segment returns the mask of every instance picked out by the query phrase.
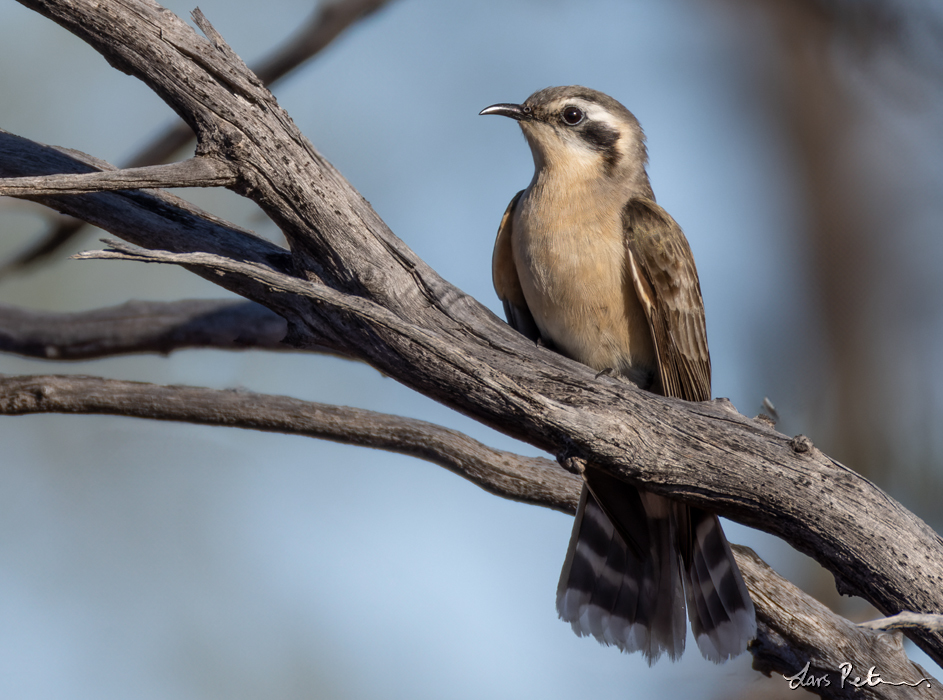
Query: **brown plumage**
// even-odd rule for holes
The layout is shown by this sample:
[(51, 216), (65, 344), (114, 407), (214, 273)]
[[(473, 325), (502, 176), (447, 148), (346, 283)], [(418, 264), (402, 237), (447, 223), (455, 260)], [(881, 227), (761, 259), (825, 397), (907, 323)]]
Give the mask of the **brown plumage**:
[[(523, 334), (597, 370), (608, 370), (653, 392), (692, 401), (710, 400), (710, 361), (700, 286), (690, 248), (678, 224), (656, 203), (647, 176), (644, 137), (635, 117), (613, 98), (586, 88), (574, 86), (540, 90), (521, 105), (498, 104), (481, 111), (516, 118), (529, 142), (536, 166), (532, 184), (513, 198), (501, 222), (494, 250), (493, 279), (509, 323)], [(629, 651), (642, 651), (650, 663), (666, 652), (674, 660), (683, 652), (685, 637), (685, 601), (699, 648), (706, 657), (718, 663), (743, 651), (756, 630), (753, 606), (716, 516), (651, 494), (590, 466), (585, 470), (585, 482), (557, 595), (558, 612), (577, 632)]]

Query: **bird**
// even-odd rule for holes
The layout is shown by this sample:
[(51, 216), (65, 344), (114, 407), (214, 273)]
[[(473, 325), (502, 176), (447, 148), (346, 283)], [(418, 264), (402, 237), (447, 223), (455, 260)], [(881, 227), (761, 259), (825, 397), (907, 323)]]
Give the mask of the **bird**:
[[(656, 201), (646, 170), (648, 159), (644, 134), (636, 117), (613, 97), (580, 85), (540, 89), (520, 104), (498, 103), (479, 112), (516, 119), (529, 145), (535, 168), (530, 185), (513, 197), (500, 222), (493, 255), (492, 277), (509, 325), (530, 339), (596, 370), (627, 380), (650, 392), (693, 402), (711, 399), (711, 368), (702, 295), (691, 249), (679, 225)], [(700, 651), (708, 659), (719, 664), (741, 653), (756, 636), (755, 608), (716, 514), (653, 494), (589, 463), (583, 471), (583, 487), (555, 601), (559, 615), (575, 632), (628, 652), (641, 652), (650, 666), (665, 653), (673, 661), (683, 654), (686, 634), (685, 607)]]

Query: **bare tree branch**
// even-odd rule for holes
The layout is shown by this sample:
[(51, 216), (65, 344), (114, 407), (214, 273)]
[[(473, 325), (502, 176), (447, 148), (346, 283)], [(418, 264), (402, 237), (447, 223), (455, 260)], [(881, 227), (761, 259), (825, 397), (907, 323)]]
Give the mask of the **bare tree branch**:
[[(729, 507), (723, 513), (784, 537), (795, 545), (801, 546), (791, 529), (781, 530), (783, 512), (770, 523), (770, 494), (792, 493), (794, 502), (804, 502), (803, 514), (796, 519), (806, 524), (822, 520), (822, 508), (827, 508), (836, 519), (822, 522), (822, 529), (838, 535), (842, 551), (833, 551), (834, 557), (854, 556), (863, 539), (874, 543), (874, 517), (883, 522), (897, 522), (885, 537), (892, 542), (891, 551), (904, 546), (902, 531), (919, 528), (930, 537), (914, 551), (940, 550), (940, 539), (912, 515), (905, 516), (909, 523), (901, 522), (900, 517), (905, 511), (895, 504), (898, 515), (891, 515), (886, 506), (893, 502), (868, 482), (820, 454), (805, 438), (788, 441), (789, 452), (805, 461), (780, 474), (785, 480), (774, 484), (765, 469), (740, 471), (733, 463), (737, 459), (729, 449), (707, 461), (710, 470), (690, 472), (687, 489), (703, 492), (708, 480), (717, 478), (718, 465), (733, 466), (719, 492), (702, 505), (716, 507), (720, 501)], [(307, 283), (269, 271), (260, 266), (202, 254), (176, 254), (136, 249), (118, 243), (122, 249), (81, 254), (81, 258), (105, 258), (171, 262), (192, 266), (205, 265), (218, 272), (245, 275), (266, 289), (290, 293), (293, 299), (301, 295), (344, 309), (351, 314), (402, 335), (397, 345), (418, 344), (429, 355), (441, 355), (449, 351), (441, 338), (405, 323), (387, 310), (360, 297), (345, 295), (322, 285)], [(671, 483), (675, 486), (665, 494), (677, 497), (695, 495), (679, 486), (681, 462), (691, 459), (692, 437), (696, 436), (697, 449), (706, 452), (717, 429), (699, 424), (690, 416), (683, 422), (684, 444), (674, 458), (655, 467), (656, 457), (640, 458), (637, 453), (645, 448), (641, 445), (633, 445), (637, 461), (631, 477), (658, 491), (659, 484)], [(755, 491), (756, 510), (745, 519), (735, 508), (746, 504), (733, 502), (731, 496), (743, 497), (751, 484), (743, 484), (745, 474), (753, 474), (752, 484), (763, 485)], [(833, 560), (824, 562), (836, 575), (836, 582), (847, 591), (858, 592), (860, 585), (853, 576), (841, 577)], [(625, 382), (606, 380), (615, 389), (625, 389), (642, 397), (646, 395)], [(600, 430), (605, 420), (602, 414), (583, 426), (582, 431)], [(721, 408), (719, 418), (729, 427), (731, 422), (743, 417)], [(870, 531), (859, 535), (842, 529), (855, 519), (860, 519), (859, 527)], [(705, 405), (674, 401), (673, 405), (683, 409), (691, 408), (699, 413)], [(655, 443), (662, 451), (672, 439), (666, 434), (659, 434)], [(753, 422), (750, 429), (776, 435), (773, 431)], [(631, 423), (642, 411), (628, 410), (625, 421)], [(632, 429), (641, 433), (651, 429), (643, 420)], [(461, 368), (469, 375), (478, 374), (484, 370), (466, 366)], [(870, 553), (871, 558), (879, 556), (877, 549), (888, 549), (888, 544), (881, 544)], [(829, 505), (824, 505), (817, 497), (824, 493), (828, 495)], [(897, 570), (899, 563), (893, 560), (887, 563), (888, 569)], [(502, 393), (511, 398), (514, 390), (509, 385)], [(821, 551), (814, 548), (809, 552), (821, 560)], [(571, 377), (568, 390), (576, 391)], [(741, 437), (731, 442), (743, 445)], [(812, 493), (805, 493), (804, 487), (812, 487)], [(561, 444), (567, 444), (567, 438), (561, 436)]]
[[(271, 86), (326, 48), (348, 28), (373, 14), (391, 1), (389, 0), (335, 0), (319, 3), (308, 19), (288, 41), (275, 47), (270, 55), (251, 69), (264, 85)], [(126, 167), (138, 167), (164, 162), (194, 139), (194, 134), (185, 122), (180, 121), (156, 138), (129, 161)]]
[[(44, 413), (110, 414), (295, 434), (382, 449), (421, 458), (444, 467), (495, 495), (574, 514), (582, 481), (546, 459), (525, 457), (488, 447), (460, 433), (430, 423), (358, 409), (302, 401), (287, 397), (190, 387), (157, 385), (91, 377), (50, 375), (26, 377), (0, 377), (0, 414), (13, 415)], [(734, 545), (735, 554), (756, 605), (759, 630), (757, 639), (751, 646), (756, 669), (768, 674), (783, 672), (791, 677), (806, 667), (807, 678), (828, 678), (835, 691), (829, 696), (883, 698), (942, 698), (943, 688), (907, 658), (898, 636), (863, 629), (835, 614), (774, 572), (748, 548)], [(843, 663), (853, 663), (858, 676), (869, 668), (878, 666), (887, 681), (903, 680), (917, 687), (876, 686), (856, 690), (841, 676)]]
[[(26, 198), (98, 226), (108, 226), (112, 233), (136, 244), (182, 252), (198, 250), (263, 262), (279, 269), (290, 269), (291, 261), (288, 251), (252, 233), (220, 219), (169, 193), (157, 190), (134, 190), (80, 195), (39, 195)], [(108, 163), (74, 150), (42, 145), (0, 130), (0, 178), (12, 178), (50, 175), (60, 173), (93, 173), (116, 169)]]
[[(747, 547), (731, 545), (756, 607), (759, 635), (749, 649), (754, 657), (753, 668), (769, 675), (782, 673), (785, 683), (798, 676), (803, 682), (793, 681), (793, 688), (801, 687), (825, 697), (842, 698), (898, 698), (902, 699), (943, 697), (943, 686), (918, 665), (909, 660), (904, 650), (901, 636), (864, 629), (836, 614), (780, 576)], [(866, 677), (869, 669), (879, 669), (883, 683), (854, 685), (854, 679)]]
[(351, 25), (373, 14), (389, 2), (389, 0), (335, 0), (331, 2), (320, 2), (314, 12), (289, 42), (277, 48), (274, 53), (254, 67), (253, 71), (266, 86), (273, 84), (297, 67), (324, 49)]
[[(308, 20), (288, 42), (275, 47), (272, 54), (260, 62), (253, 71), (265, 85), (273, 84), (328, 46), (349, 27), (374, 13), (387, 4), (390, 0), (335, 0), (331, 2), (320, 2)], [(86, 221), (62, 216), (51, 231), (39, 241), (0, 266), (0, 278), (48, 257), (67, 243), (86, 225)], [(185, 122), (179, 121), (156, 138), (128, 161), (125, 168), (136, 168), (164, 162), (193, 140), (194, 134)]]
[[(369, 205), (312, 146), (201, 15), (195, 20), (210, 40), (201, 39), (177, 18), (147, 0), (22, 0), (90, 43), (115, 66), (141, 78), (187, 120), (199, 135), (198, 153), (229, 162), (238, 177), (234, 190), (254, 200), (282, 228), (292, 247), (292, 264), (247, 234), (215, 223), (214, 236), (204, 236), (199, 214), (182, 206), (172, 214), (164, 193), (116, 193), (42, 198), (58, 207), (80, 210), (123, 238), (157, 250), (139, 251), (123, 247), (107, 256), (181, 264), (229, 289), (267, 305), (289, 320), (289, 341), (300, 346), (327, 345), (361, 358), (404, 383), (483, 422), (567, 459), (583, 459), (659, 494), (715, 511), (782, 537), (832, 570), (841, 591), (861, 595), (885, 612), (943, 610), (943, 542), (929, 527), (863, 478), (817, 451), (807, 439), (791, 439), (740, 415), (723, 401), (696, 404), (654, 396), (613, 377), (596, 378), (590, 369), (527, 342), (472, 299), (443, 280), (389, 231)], [(909, 633), (937, 662), (943, 660), (943, 634), (917, 630)], [(122, 217), (129, 210), (142, 220), (159, 211), (167, 231), (131, 229)], [(781, 601), (780, 590), (760, 589), (757, 600)], [(231, 255), (244, 246), (253, 250), (253, 257)], [(793, 621), (793, 633), (804, 639), (802, 626)], [(181, 225), (196, 235), (180, 236)]]
[(226, 391), (184, 386), (166, 386), (82, 376), (0, 377), (0, 414), (9, 415), (44, 413), (107, 414), (294, 434), (380, 449), (417, 457), (444, 467), (490, 492), (506, 498), (574, 513), (579, 494), (580, 479), (565, 472), (548, 459), (526, 457), (491, 448), (461, 433), (423, 421), (364, 410), (241, 391)]
[(240, 300), (185, 300), (176, 302), (149, 302), (131, 301), (115, 307), (75, 313), (55, 313), (35, 311), (0, 305), (0, 351), (49, 360), (83, 360), (135, 353), (151, 353), (168, 354), (176, 350), (194, 348), (277, 350), (283, 351), (292, 349), (281, 342), (288, 330), (285, 320), (267, 308), (252, 302)]
[(236, 183), (235, 177), (225, 163), (212, 158), (198, 157), (177, 163), (137, 168), (119, 169), (94, 172), (4, 179), (0, 184), (0, 195), (19, 196), (60, 195), (148, 188), (207, 187), (228, 186)]
[(915, 628), (920, 628), (939, 632), (943, 630), (943, 615), (937, 614), (921, 614), (905, 611), (893, 616), (861, 623), (860, 626), (870, 629), (889, 630)]

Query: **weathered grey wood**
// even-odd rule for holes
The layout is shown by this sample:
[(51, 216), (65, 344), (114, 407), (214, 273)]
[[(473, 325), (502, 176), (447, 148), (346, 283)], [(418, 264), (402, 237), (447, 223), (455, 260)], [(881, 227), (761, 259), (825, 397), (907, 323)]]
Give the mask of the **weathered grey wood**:
[[(893, 698), (901, 700), (937, 697), (943, 694), (943, 687), (922, 668), (909, 660), (904, 652), (901, 635), (864, 629), (837, 615), (771, 570), (750, 548), (733, 545), (733, 550), (757, 608), (757, 623), (761, 632), (751, 649), (754, 657), (753, 667), (768, 674), (779, 674), (792, 679), (792, 689), (802, 688), (829, 698)], [(869, 677), (869, 670), (879, 675), (883, 684)]]
[[(838, 585), (869, 597), (870, 573), (887, 582), (896, 595), (933, 600), (941, 593), (931, 578), (922, 592), (914, 588), (917, 575), (939, 570), (940, 562), (930, 560), (940, 548), (940, 538), (918, 519), (867, 481), (817, 451), (806, 438), (788, 439), (762, 423), (744, 418), (723, 401), (701, 404), (657, 398), (615, 378), (595, 378), (590, 370), (574, 363), (556, 373), (549, 365), (518, 362), (516, 357), (490, 358), (485, 348), (474, 354), (455, 347), (453, 339), (407, 322), (376, 303), (253, 265), (204, 254), (175, 254), (135, 249), (117, 243), (121, 250), (84, 254), (79, 257), (123, 258), (201, 266), (224, 273), (241, 274), (249, 282), (244, 292), (251, 295), (254, 289), (279, 290), (292, 300), (305, 296), (370, 325), (385, 337), (386, 372), (421, 360), (424, 370), (432, 368), (432, 375), (454, 375), (496, 410), (544, 418), (544, 430), (556, 430), (555, 442), (546, 443), (530, 434), (530, 441), (554, 452), (567, 445), (571, 454), (586, 455), (653, 490), (700, 505), (781, 536), (818, 559), (835, 574)], [(921, 556), (919, 571), (910, 571), (899, 554)], [(539, 394), (524, 392), (525, 381), (541, 386)], [(555, 355), (535, 347), (525, 350), (538, 357)], [(469, 384), (467, 377), (482, 377), (480, 384)], [(875, 519), (888, 529), (876, 533)], [(367, 348), (365, 359), (374, 361)], [(398, 353), (391, 362), (387, 353)]]
[[(272, 85), (327, 47), (350, 26), (380, 10), (390, 0), (333, 0), (319, 3), (310, 16), (289, 41), (278, 44), (270, 55), (260, 61), (254, 72), (265, 85)], [(62, 217), (57, 220), (50, 231), (44, 238), (0, 265), (0, 280), (6, 274), (23, 269), (60, 249), (84, 227), (85, 223), (69, 217)], [(165, 162), (194, 139), (193, 131), (182, 121), (174, 124), (148, 144), (125, 164), (127, 168), (141, 167)]]
[(54, 360), (84, 360), (135, 353), (152, 353), (167, 354), (176, 350), (194, 348), (281, 350), (292, 349), (281, 342), (287, 330), (285, 320), (262, 305), (240, 300), (207, 300), (195, 299), (172, 302), (152, 302), (130, 301), (118, 306), (76, 313), (59, 313), (36, 311), (0, 305), (0, 351), (30, 357)]
[[(595, 378), (589, 369), (526, 342), (472, 299), (440, 278), (394, 236), (355, 190), (316, 151), (204, 19), (197, 19), (210, 41), (199, 37), (177, 18), (149, 1), (22, 0), (88, 41), (116, 67), (141, 78), (187, 120), (199, 136), (198, 154), (225, 162), (238, 177), (234, 189), (256, 201), (282, 229), (291, 244), (294, 267), (243, 232), (220, 226), (210, 238), (184, 233), (191, 227), (201, 235), (199, 212), (170, 212), (161, 193), (118, 193), (40, 199), (60, 208), (81, 207), (65, 200), (95, 201), (84, 210), (98, 225), (145, 246), (178, 253), (123, 251), (112, 256), (181, 264), (284, 315), (290, 323), (289, 339), (300, 346), (326, 344), (362, 358), (402, 382), (493, 426), (575, 462), (585, 458), (651, 490), (701, 506), (781, 536), (834, 572), (840, 590), (861, 595), (887, 613), (943, 611), (943, 542), (925, 524), (864, 479), (819, 452), (805, 439), (791, 439), (740, 415), (722, 401), (694, 404), (652, 396), (614, 378)], [(139, 218), (163, 211), (166, 230), (131, 231), (120, 217), (131, 201)], [(943, 660), (943, 635), (915, 630), (911, 636), (938, 662)], [(244, 246), (256, 246), (254, 257), (222, 257)], [(757, 600), (778, 601), (760, 588)]]
[[(49, 375), (26, 377), (0, 377), (0, 413), (12, 416), (39, 413), (100, 413), (189, 422), (302, 435), (399, 452), (439, 464), (496, 495), (574, 514), (582, 481), (546, 459), (523, 457), (488, 447), (457, 432), (425, 422), (356, 409), (307, 402), (287, 397), (189, 387), (156, 385), (91, 377)], [(774, 572), (749, 549), (734, 545), (736, 557), (756, 603), (759, 633), (751, 649), (756, 669), (768, 674), (800, 675), (827, 697), (901, 698), (942, 698), (943, 688), (919, 667), (908, 661), (899, 636), (865, 629), (836, 615)], [(910, 684), (898, 687), (887, 685), (856, 688), (849, 682), (864, 676), (871, 667), (879, 668), (885, 680)], [(842, 665), (851, 662), (854, 673), (842, 679)]]
[[(47, 195), (23, 198), (39, 202), (55, 210), (108, 230), (133, 243), (178, 252), (203, 251), (263, 262), (279, 269), (290, 269), (291, 261), (288, 251), (262, 238), (218, 218), (167, 192), (156, 190), (132, 190), (79, 195)], [(115, 170), (110, 164), (78, 151), (36, 143), (0, 129), (0, 178), (14, 178), (63, 173), (86, 173), (102, 170)]]
[(895, 630), (913, 628), (923, 628), (936, 631), (943, 631), (943, 615), (937, 614), (919, 614), (908, 611), (904, 611), (893, 616), (861, 623), (860, 626), (868, 629)]
[(136, 189), (156, 187), (168, 188), (181, 187), (215, 187), (232, 185), (235, 180), (229, 168), (219, 160), (197, 157), (178, 163), (123, 169), (107, 170), (100, 172), (61, 174), (36, 177), (8, 178), (0, 182), (0, 195), (24, 197), (48, 194), (58, 195)]
[(106, 414), (214, 425), (299, 435), (396, 452), (424, 459), (453, 471), (493, 494), (574, 514), (582, 481), (548, 459), (522, 456), (489, 447), (457, 431), (422, 421), (365, 410), (242, 391), (230, 391), (184, 386), (167, 386), (83, 376), (44, 376), (0, 377), (0, 415), (47, 413)]

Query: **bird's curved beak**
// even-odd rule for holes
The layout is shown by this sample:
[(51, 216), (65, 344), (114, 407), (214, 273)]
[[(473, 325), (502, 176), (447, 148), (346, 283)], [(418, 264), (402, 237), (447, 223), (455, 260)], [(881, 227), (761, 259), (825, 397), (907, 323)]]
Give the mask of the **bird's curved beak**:
[(487, 107), (478, 114), (483, 115), (497, 115), (509, 117), (516, 120), (521, 121), (530, 117), (530, 112), (524, 110), (523, 106), (518, 104), (504, 103), (499, 103)]

